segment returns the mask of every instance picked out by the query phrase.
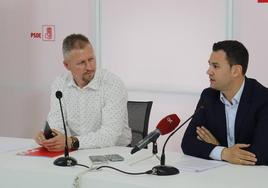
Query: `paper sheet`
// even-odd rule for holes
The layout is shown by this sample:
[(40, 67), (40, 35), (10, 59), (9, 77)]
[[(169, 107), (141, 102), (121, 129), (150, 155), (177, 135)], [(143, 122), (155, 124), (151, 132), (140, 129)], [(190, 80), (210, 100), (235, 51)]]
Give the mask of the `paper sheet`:
[(187, 156), (187, 159), (183, 159), (179, 162), (174, 165), (178, 168), (178, 169), (182, 171), (193, 172), (200, 172), (215, 168), (220, 167), (226, 165), (227, 165), (227, 163), (222, 161), (208, 160), (203, 159), (194, 157), (191, 157)]

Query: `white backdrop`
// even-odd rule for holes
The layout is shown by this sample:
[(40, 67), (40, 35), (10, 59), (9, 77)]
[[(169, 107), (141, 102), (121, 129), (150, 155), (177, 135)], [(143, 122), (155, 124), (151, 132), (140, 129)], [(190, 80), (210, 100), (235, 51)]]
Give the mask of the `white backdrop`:
[(268, 55), (267, 51), (268, 47), (268, 39), (267, 35), (268, 31), (268, 3), (257, 3), (253, 0), (250, 1), (236, 0), (234, 2), (234, 38), (243, 42), (248, 49), (250, 58), (249, 59), (248, 76), (253, 77), (259, 80), (263, 84), (268, 87), (267, 67)]
[(201, 2), (194, 1), (162, 0), (137, 0), (133, 1), (119, 0), (103, 0), (101, 12), (102, 62), (103, 67), (113, 71), (122, 78), (130, 89), (138, 89), (154, 91), (183, 92), (197, 93), (202, 89), (207, 86), (207, 78), (205, 72), (208, 66), (207, 61), (213, 42), (225, 39), (226, 35), (226, 1), (205, 0)]

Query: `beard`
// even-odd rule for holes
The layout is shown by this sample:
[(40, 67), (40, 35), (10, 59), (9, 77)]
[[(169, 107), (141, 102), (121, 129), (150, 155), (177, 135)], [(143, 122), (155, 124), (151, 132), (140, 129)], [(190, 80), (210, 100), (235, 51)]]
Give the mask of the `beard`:
[(93, 72), (89, 73), (84, 73), (82, 77), (82, 79), (87, 85), (94, 77), (94, 73), (96, 72)]

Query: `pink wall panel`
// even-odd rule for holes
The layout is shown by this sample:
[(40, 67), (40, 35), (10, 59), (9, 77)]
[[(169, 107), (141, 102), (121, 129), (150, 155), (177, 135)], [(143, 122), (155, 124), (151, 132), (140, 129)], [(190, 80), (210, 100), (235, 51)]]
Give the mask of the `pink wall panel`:
[[(62, 63), (61, 44), (64, 37), (72, 33), (83, 33), (92, 39), (93, 44), (95, 44), (95, 0), (81, 0), (77, 1), (69, 0), (45, 0), (29, 0), (25, 1), (17, 0), (1, 0), (0, 3), (0, 35), (1, 39), (0, 48), (0, 59), (1, 63), (0, 76), (0, 117), (1, 123), (0, 132), (0, 136), (32, 137), (43, 125), (49, 109), (49, 93), (51, 83), (55, 77), (65, 71)], [(52, 25), (55, 30), (54, 36), (56, 40), (50, 41), (43, 41), (44, 34), (42, 30), (42, 25)]]

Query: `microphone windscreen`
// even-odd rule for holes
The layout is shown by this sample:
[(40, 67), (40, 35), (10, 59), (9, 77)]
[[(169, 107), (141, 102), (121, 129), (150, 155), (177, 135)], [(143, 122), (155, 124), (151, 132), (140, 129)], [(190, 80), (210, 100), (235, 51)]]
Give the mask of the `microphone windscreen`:
[(164, 135), (170, 133), (172, 131), (179, 125), (180, 121), (179, 117), (175, 114), (170, 114), (172, 115), (169, 115), (163, 118), (158, 124), (156, 128), (159, 129), (161, 135)]
[(56, 98), (61, 99), (62, 97), (62, 92), (60, 91), (58, 91), (55, 93), (56, 97)]

